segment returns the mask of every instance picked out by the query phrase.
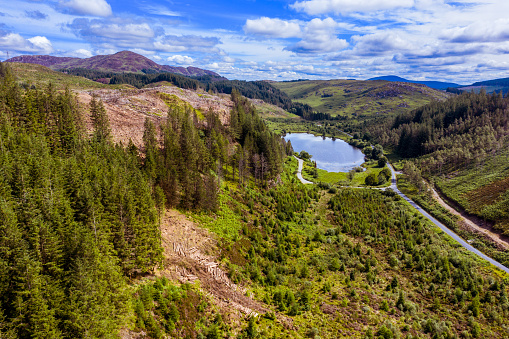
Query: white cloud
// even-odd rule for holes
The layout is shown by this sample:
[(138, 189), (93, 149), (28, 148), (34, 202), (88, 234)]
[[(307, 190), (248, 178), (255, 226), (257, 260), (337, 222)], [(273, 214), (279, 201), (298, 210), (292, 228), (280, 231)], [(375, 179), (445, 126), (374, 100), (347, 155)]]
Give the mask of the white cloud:
[(455, 42), (461, 43), (478, 42), (496, 42), (509, 41), (509, 19), (504, 18), (491, 22), (481, 21), (473, 23), (465, 27), (455, 27), (444, 32), (441, 38)]
[(101, 47), (110, 49), (115, 47), (132, 49), (137, 48), (148, 50), (153, 49), (152, 42), (156, 35), (153, 29), (146, 23), (120, 22), (113, 22), (101, 20), (90, 20), (82, 18), (74, 20), (68, 27), (78, 36), (90, 42), (101, 44)]
[(88, 50), (84, 49), (77, 49), (66, 54), (73, 57), (85, 58), (89, 58), (93, 56), (92, 52)]
[(323, 20), (316, 18), (307, 23), (307, 24), (303, 31), (303, 39), (295, 44), (286, 48), (286, 50), (292, 51), (299, 54), (311, 54), (336, 52), (344, 49), (350, 44), (344, 39), (338, 39), (336, 32), (338, 25), (332, 18), (327, 18)]
[(24, 39), (21, 35), (14, 33), (9, 33), (5, 35), (0, 37), (0, 47), (3, 49), (19, 52), (39, 53), (44, 54), (49, 54), (54, 51), (53, 47), (51, 43), (46, 37), (42, 36), (36, 36), (28, 39)]
[(155, 49), (160, 51), (172, 53), (178, 52), (189, 51), (209, 52), (214, 53), (218, 53), (219, 51), (216, 47), (217, 44), (221, 43), (219, 39), (215, 37), (204, 37), (193, 35), (183, 35), (179, 36), (175, 35), (167, 35), (162, 37), (157, 41), (153, 45)]
[(422, 50), (424, 46), (422, 45), (418, 48), (407, 40), (401, 37), (401, 35), (396, 32), (379, 32), (381, 33), (370, 34), (362, 36), (355, 36), (351, 39), (356, 43), (355, 48), (355, 52), (362, 55), (376, 55), (385, 53), (389, 53), (393, 54), (399, 51), (414, 50)]
[(226, 56), (223, 58), (224, 62), (231, 63), (235, 63), (235, 59), (228, 56)]
[(37, 36), (27, 39), (27, 41), (31, 43), (33, 47), (37, 50), (42, 51), (45, 53), (50, 53), (54, 50), (51, 43), (46, 37), (42, 36)]
[(329, 13), (336, 13), (334, 14), (353, 12), (368, 12), (380, 10), (387, 10), (402, 7), (412, 7), (414, 4), (414, 0), (309, 0), (307, 1), (303, 1), (295, 2), (291, 7), (298, 11), (301, 11), (311, 15), (317, 15)]
[(178, 55), (174, 55), (172, 56), (167, 58), (167, 61), (180, 65), (192, 65), (195, 61), (194, 59), (188, 56)]
[(72, 0), (68, 1), (64, 1), (59, 4), (73, 14), (84, 15), (88, 15), (104, 17), (109, 16), (112, 14), (111, 6), (104, 0)]
[(163, 6), (160, 6), (150, 5), (148, 6), (142, 7), (141, 9), (150, 14), (157, 15), (174, 17), (178, 17), (182, 15), (178, 12), (172, 11), (167, 8)]
[(267, 37), (284, 38), (299, 37), (301, 34), (301, 30), (299, 24), (292, 22), (286, 21), (276, 18), (261, 17), (261, 18), (253, 20), (248, 19), (244, 27), (244, 33), (259, 35)]
[(140, 40), (144, 41), (154, 37), (154, 32), (147, 23), (140, 24), (94, 24), (90, 25), (89, 29), (89, 33), (106, 38), (112, 39), (116, 39), (134, 41)]

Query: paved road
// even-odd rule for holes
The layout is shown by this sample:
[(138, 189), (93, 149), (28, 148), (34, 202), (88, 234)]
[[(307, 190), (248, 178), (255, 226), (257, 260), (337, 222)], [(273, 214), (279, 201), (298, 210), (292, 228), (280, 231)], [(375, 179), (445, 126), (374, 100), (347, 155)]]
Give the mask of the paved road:
[(392, 189), (399, 195), (408, 202), (423, 215), (427, 218), (466, 249), (484, 259), (500, 269), (504, 271), (509, 274), (509, 268), (489, 257), (465, 241), (459, 236), (449, 229), (443, 224), (430, 215), (423, 209), (404, 194), (397, 188), (396, 181), (396, 173), (392, 166), (389, 163), (388, 165), (392, 173), (391, 184), (390, 188)]
[(308, 181), (303, 178), (302, 175), (303, 164), (303, 160), (298, 158), (294, 156), (298, 161), (299, 164), (297, 172), (297, 178), (302, 182), (300, 183), (307, 184), (313, 184), (313, 182)]
[[(388, 188), (390, 188), (396, 192), (400, 196), (408, 202), (418, 211), (424, 216), (432, 222), (443, 231), (455, 240), (461, 245), (469, 251), (477, 255), (502, 270), (509, 274), (509, 268), (505, 266), (493, 259), (489, 257), (468, 243), (455, 233), (449, 229), (443, 224), (428, 213), (417, 204), (400, 191), (397, 186), (396, 172), (392, 166), (388, 163), (387, 165), (391, 171), (391, 187), (381, 188), (381, 190), (385, 190)], [(299, 163), (297, 174), (298, 179), (305, 184), (313, 184), (313, 183), (304, 179), (301, 174), (303, 166), (303, 161), (295, 156)]]

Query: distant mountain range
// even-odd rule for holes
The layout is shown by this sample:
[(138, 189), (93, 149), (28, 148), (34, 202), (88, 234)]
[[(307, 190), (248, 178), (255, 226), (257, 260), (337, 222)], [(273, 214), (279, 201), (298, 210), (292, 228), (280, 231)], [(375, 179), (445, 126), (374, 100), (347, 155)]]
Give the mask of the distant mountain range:
[(377, 77), (369, 79), (367, 80), (383, 80), (393, 82), (400, 82), (409, 83), (422, 84), (434, 89), (444, 90), (448, 88), (454, 88), (463, 86), (455, 83), (452, 83), (436, 81), (415, 81), (402, 78), (398, 76), (390, 75), (389, 76), (385, 76)]
[(153, 61), (143, 56), (133, 52), (127, 51), (123, 51), (110, 55), (100, 55), (89, 58), (58, 57), (46, 55), (24, 55), (11, 58), (5, 62), (13, 62), (37, 64), (45, 66), (54, 70), (73, 69), (79, 68), (107, 72), (142, 72), (146, 73), (163, 72), (169, 72), (179, 74), (186, 76), (209, 76), (222, 78), (220, 75), (212, 71), (207, 70), (194, 67), (176, 67), (165, 65), (160, 65)]

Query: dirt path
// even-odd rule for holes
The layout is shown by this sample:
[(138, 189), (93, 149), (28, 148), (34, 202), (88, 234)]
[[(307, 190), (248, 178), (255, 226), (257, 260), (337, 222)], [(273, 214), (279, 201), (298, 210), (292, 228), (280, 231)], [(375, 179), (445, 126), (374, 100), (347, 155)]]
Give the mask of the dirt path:
[(509, 237), (497, 232), (488, 224), (483, 221), (476, 218), (475, 219), (463, 211), (459, 211), (452, 207), (444, 201), (436, 191), (432, 188), (433, 197), (437, 202), (451, 213), (459, 217), (460, 219), (460, 225), (466, 228), (470, 231), (475, 233), (479, 233), (488, 239), (496, 244), (500, 249), (505, 250), (509, 250)]

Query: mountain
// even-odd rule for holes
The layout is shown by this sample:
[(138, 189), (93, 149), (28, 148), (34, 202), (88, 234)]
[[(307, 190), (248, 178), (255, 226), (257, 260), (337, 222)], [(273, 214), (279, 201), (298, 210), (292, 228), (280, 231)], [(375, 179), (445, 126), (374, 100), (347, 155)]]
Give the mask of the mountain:
[(144, 72), (148, 73), (159, 72), (170, 72), (187, 76), (212, 76), (222, 78), (218, 73), (194, 67), (176, 67), (165, 65), (160, 65), (149, 59), (136, 53), (128, 51), (122, 51), (111, 55), (99, 55), (84, 59), (68, 57), (58, 57), (46, 55), (24, 55), (11, 58), (5, 62), (13, 62), (39, 64), (50, 68), (54, 70), (71, 69), (80, 68), (108, 72)]
[(471, 85), (473, 86), (498, 86), (509, 87), (509, 78), (499, 78), (501, 79), (485, 80), (487, 81), (476, 82)]
[(359, 116), (369, 117), (402, 113), (426, 104), (434, 100), (443, 100), (449, 96), (445, 93), (420, 84), (374, 81), (352, 80), (314, 80), (312, 81), (278, 82), (272, 85), (287, 94), (293, 102), (297, 102), (311, 106), (316, 111), (334, 116), (340, 116), (344, 117)]
[(461, 85), (454, 83), (443, 82), (437, 81), (415, 81), (402, 78), (398, 76), (390, 75), (389, 76), (385, 76), (377, 77), (369, 79), (367, 80), (381, 80), (393, 82), (402, 82), (409, 83), (422, 84), (434, 89), (444, 90), (448, 88), (455, 87), (460, 87)]
[(509, 78), (498, 78), (500, 79), (495, 79), (477, 82), (473, 83), (472, 85), (460, 87), (453, 90), (457, 91), (458, 93), (463, 92), (472, 92), (479, 93), (483, 89), (487, 92), (485, 93), (501, 92), (505, 94), (509, 92)]

